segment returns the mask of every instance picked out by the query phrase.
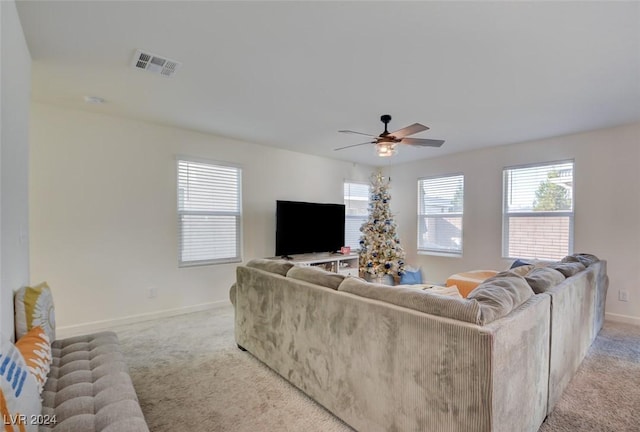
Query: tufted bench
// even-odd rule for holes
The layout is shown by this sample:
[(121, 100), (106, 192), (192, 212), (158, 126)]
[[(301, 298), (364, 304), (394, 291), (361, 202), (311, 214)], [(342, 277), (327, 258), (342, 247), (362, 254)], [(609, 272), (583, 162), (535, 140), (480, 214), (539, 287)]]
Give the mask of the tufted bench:
[[(52, 365), (42, 395), (42, 416), (45, 421), (39, 426), (39, 432), (149, 432), (121, 351), (117, 335), (111, 331), (53, 341), (52, 346)], [(45, 420), (55, 418), (55, 423)]]

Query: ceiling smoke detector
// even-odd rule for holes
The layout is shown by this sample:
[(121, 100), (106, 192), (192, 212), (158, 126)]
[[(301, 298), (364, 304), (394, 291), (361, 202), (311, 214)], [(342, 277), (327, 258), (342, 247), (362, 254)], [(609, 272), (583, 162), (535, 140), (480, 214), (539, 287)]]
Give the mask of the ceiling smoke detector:
[(174, 75), (177, 70), (182, 64), (179, 62), (154, 54), (137, 49), (132, 61), (131, 66), (137, 69), (141, 69), (159, 75), (170, 77)]

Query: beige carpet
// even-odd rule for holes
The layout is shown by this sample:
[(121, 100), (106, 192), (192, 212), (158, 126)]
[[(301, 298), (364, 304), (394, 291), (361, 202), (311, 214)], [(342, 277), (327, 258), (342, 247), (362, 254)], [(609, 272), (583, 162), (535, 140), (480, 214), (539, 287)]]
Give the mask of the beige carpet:
[[(327, 432), (352, 430), (250, 355), (237, 349), (233, 337), (233, 312), (230, 306), (219, 309), (135, 324), (114, 329), (119, 334), (144, 414), (152, 432), (199, 431), (280, 431)], [(552, 414), (541, 428), (539, 432), (590, 431), (640, 431), (640, 381), (640, 327), (608, 322), (594, 344), (578, 372)]]

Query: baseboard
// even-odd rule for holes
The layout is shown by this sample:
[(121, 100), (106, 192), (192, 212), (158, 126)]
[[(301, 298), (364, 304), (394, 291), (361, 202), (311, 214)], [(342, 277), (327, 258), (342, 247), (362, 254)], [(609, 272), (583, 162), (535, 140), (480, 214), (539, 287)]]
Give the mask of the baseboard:
[(107, 320), (95, 321), (75, 325), (56, 327), (56, 339), (61, 339), (85, 334), (114, 329), (114, 327), (136, 323), (161, 318), (165, 318), (188, 313), (196, 312), (224, 307), (231, 305), (230, 301), (224, 300), (222, 301), (212, 302), (172, 309), (163, 310), (149, 313), (134, 315)]
[(605, 315), (605, 320), (611, 320), (609, 321), (619, 322), (636, 325), (640, 326), (640, 318), (638, 317), (624, 315), (606, 312)]

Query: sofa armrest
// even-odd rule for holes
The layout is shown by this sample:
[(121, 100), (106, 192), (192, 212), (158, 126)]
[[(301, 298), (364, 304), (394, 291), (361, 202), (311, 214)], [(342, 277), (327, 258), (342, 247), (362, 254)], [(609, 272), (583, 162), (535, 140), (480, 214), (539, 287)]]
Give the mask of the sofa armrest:
[(532, 297), (507, 316), (486, 326), (486, 330), (493, 332), (492, 369), (492, 386), (493, 392), (492, 405), (493, 431), (537, 431), (547, 414), (548, 381), (549, 373), (550, 305), (550, 297), (544, 293)]
[(599, 263), (595, 263), (585, 270), (567, 279), (547, 292), (551, 297), (551, 320), (549, 393), (548, 413), (550, 413), (571, 380), (585, 356), (597, 332), (594, 328), (597, 296), (596, 282), (600, 268)]
[(229, 293), (230, 300), (233, 306), (234, 305), (235, 307), (236, 301), (236, 288), (237, 290), (236, 283), (235, 283), (234, 282), (230, 288)]

